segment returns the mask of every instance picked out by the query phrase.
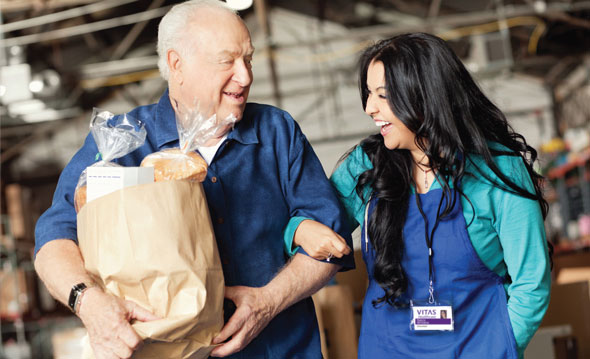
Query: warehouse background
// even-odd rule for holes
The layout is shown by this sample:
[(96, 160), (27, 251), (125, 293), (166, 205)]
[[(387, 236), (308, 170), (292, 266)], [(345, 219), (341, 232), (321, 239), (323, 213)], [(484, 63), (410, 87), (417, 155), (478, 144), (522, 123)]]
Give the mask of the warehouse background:
[[(367, 135), (378, 131), (364, 113), (359, 99), (356, 66), (359, 52), (374, 41), (404, 32), (421, 31), (445, 37), (490, 98), (503, 110), (513, 127), (541, 154), (539, 169), (547, 178), (546, 195), (552, 207), (546, 223), (548, 236), (556, 247), (552, 302), (545, 321), (527, 351), (527, 358), (590, 358), (590, 52), (590, 1), (484, 0), (299, 0), (256, 0), (240, 13), (250, 29), (256, 50), (253, 66), (254, 78), (249, 101), (275, 104), (291, 113), (309, 139), (329, 175), (342, 154)], [(52, 299), (34, 274), (32, 261), (34, 223), (49, 204), (60, 172), (87, 136), (92, 107), (99, 107), (118, 114), (157, 100), (167, 85), (159, 77), (155, 47), (159, 19), (177, 0), (0, 0), (0, 137), (2, 234), (0, 240), (0, 358), (76, 358), (77, 339), (83, 332), (77, 319)], [(324, 356), (328, 358), (355, 358), (361, 300), (366, 278), (360, 258), (359, 269), (339, 277), (315, 297), (324, 330)]]

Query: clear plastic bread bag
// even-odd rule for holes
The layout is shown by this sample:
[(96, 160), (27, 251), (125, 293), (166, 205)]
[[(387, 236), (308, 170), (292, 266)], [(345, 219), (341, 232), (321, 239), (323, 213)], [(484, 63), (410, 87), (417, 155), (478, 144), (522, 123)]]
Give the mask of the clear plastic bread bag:
[(172, 180), (186, 180), (202, 182), (206, 178), (207, 164), (196, 151), (198, 147), (203, 146), (224, 128), (234, 125), (237, 119), (233, 114), (219, 120), (216, 115), (206, 115), (212, 111), (202, 110), (211, 108), (206, 106), (200, 106), (197, 101), (192, 108), (188, 108), (173, 100), (176, 111), (176, 123), (179, 136), (179, 148), (168, 149), (148, 155), (141, 163), (141, 167), (154, 167), (154, 178), (156, 182)]
[[(94, 108), (93, 111), (90, 124), (90, 129), (98, 149), (98, 152), (95, 159), (97, 162), (91, 165), (101, 167), (114, 167), (121, 166), (111, 161), (122, 157), (140, 147), (145, 141), (147, 133), (143, 122), (126, 113), (119, 116), (105, 110)], [(86, 203), (87, 185), (87, 169), (84, 169), (80, 176), (76, 187), (74, 199), (75, 208), (77, 213)]]

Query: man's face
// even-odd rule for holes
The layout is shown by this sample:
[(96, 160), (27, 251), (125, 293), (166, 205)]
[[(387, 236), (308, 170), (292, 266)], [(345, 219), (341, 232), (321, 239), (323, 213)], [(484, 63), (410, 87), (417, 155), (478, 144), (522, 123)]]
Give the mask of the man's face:
[[(235, 15), (218, 11), (206, 9), (194, 17), (186, 30), (184, 43), (194, 51), (185, 51), (186, 55), (168, 53), (168, 61), (170, 68), (170, 79), (171, 97), (180, 102), (186, 107), (191, 108), (198, 104), (200, 111), (207, 115), (217, 114), (217, 118), (224, 119), (233, 114), (239, 121), (242, 117), (252, 80), (251, 62), (254, 49), (247, 28)], [(217, 134), (223, 136), (229, 129)]]

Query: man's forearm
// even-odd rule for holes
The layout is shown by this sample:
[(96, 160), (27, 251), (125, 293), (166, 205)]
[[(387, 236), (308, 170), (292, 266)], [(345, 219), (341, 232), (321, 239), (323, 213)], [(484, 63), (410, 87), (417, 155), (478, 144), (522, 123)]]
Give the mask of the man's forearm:
[[(90, 344), (96, 358), (129, 358), (142, 342), (141, 337), (134, 331), (129, 322), (135, 320), (145, 321), (158, 319), (154, 315), (130, 301), (123, 300), (105, 293), (94, 287), (83, 296), (84, 300), (78, 308), (77, 313), (87, 330)], [(90, 282), (91, 278), (85, 270), (84, 263), (78, 247), (73, 241), (60, 239), (49, 242), (42, 247), (37, 254), (35, 261), (35, 269), (53, 296), (63, 303), (67, 303), (70, 291), (73, 285), (82, 282)]]
[(92, 280), (84, 268), (84, 263), (78, 247), (72, 240), (66, 239), (60, 239), (49, 242), (42, 247), (37, 254), (35, 260), (35, 269), (53, 297), (67, 305), (70, 291), (73, 285), (83, 282), (87, 283)]
[(310, 296), (323, 287), (337, 272), (341, 266), (329, 263), (321, 262), (302, 254), (296, 254), (292, 259), (279, 273), (275, 278), (264, 287), (264, 289), (274, 304), (275, 311), (274, 316), (295, 303), (305, 298)]

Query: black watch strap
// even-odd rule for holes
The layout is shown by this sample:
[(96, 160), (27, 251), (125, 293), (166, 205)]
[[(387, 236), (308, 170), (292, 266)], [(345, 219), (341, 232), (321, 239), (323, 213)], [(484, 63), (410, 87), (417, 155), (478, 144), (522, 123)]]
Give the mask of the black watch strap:
[(88, 288), (86, 284), (82, 282), (75, 285), (71, 289), (68, 301), (68, 305), (72, 312), (76, 313), (76, 305), (78, 297), (79, 297), (84, 290)]

